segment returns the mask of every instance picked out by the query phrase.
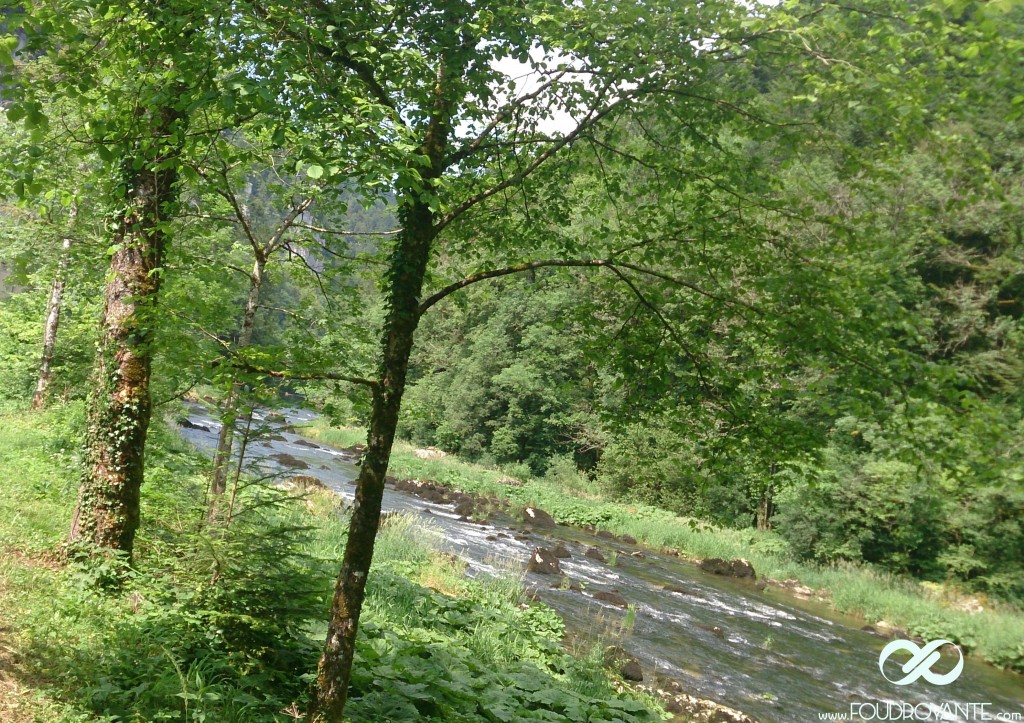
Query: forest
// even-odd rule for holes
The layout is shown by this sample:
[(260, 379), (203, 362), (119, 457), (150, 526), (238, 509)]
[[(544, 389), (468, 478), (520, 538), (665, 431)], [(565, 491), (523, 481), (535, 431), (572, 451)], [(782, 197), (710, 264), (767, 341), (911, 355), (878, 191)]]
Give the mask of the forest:
[[(706, 1), (486, 0), (373, 1), (35, 0), (0, 4), (0, 510), (0, 721), (79, 721), (690, 720), (650, 689), (625, 686), (578, 629), (522, 591), (523, 572), (485, 580), (421, 540), (414, 519), (382, 510), (396, 478), (413, 478), (551, 513), (559, 525), (608, 529), (685, 558), (738, 557), (865, 624), (887, 621), (917, 640), (944, 639), (993, 667), (1024, 673), (1024, 5), (1011, 0)], [(352, 506), (324, 490), (298, 494), (254, 458), (273, 417), (313, 411), (301, 434), (353, 455)], [(209, 451), (183, 439), (200, 408), (216, 422)]]

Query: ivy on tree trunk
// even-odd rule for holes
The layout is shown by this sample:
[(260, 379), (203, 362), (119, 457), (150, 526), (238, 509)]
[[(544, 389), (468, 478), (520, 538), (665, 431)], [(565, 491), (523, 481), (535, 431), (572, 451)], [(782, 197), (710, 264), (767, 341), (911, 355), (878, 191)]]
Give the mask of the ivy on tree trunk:
[(362, 460), (342, 567), (336, 582), (326, 642), (319, 666), (308, 721), (341, 721), (347, 697), (359, 620), (378, 530), (386, 475), (396, 431), (415, 331), (419, 321), (419, 299), (435, 233), (433, 214), (426, 204), (416, 201), (403, 211), (403, 232), (392, 255), (387, 279), (388, 309), (382, 340), (382, 357), (379, 382), (374, 391), (367, 447)]
[[(162, 263), (167, 241), (167, 221), (175, 198), (177, 146), (162, 144), (159, 150), (124, 159), (124, 205), (117, 219), (103, 312), (94, 388), (90, 398), (85, 447), (85, 468), (68, 540), (131, 554), (140, 516), (140, 491), (143, 480), (145, 442), (152, 410), (150, 386), (155, 318), (153, 314), (160, 288)], [(149, 115), (151, 138), (162, 139), (173, 137), (182, 115), (166, 106)]]

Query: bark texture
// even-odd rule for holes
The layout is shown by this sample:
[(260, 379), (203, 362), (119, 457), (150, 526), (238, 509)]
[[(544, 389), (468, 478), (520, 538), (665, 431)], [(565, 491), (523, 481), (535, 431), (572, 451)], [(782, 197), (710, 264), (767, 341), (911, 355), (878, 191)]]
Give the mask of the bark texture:
[[(111, 260), (101, 324), (100, 342), (85, 443), (85, 468), (68, 540), (131, 554), (139, 519), (140, 490), (143, 480), (145, 442), (151, 415), (150, 379), (153, 354), (154, 313), (162, 277), (160, 272), (167, 240), (166, 222), (174, 204), (177, 173), (172, 162), (180, 147), (165, 145), (160, 151), (147, 153), (142, 159), (126, 158), (123, 166), (126, 183), (125, 209), (117, 219), (113, 242), (116, 249)], [(181, 117), (172, 109), (161, 109), (148, 118), (153, 138), (171, 138)], [(141, 161), (142, 169), (133, 170), (133, 161)]]
[[(307, 721), (313, 723), (342, 723), (354, 655), (359, 622), (379, 524), (385, 480), (398, 421), (415, 332), (420, 318), (420, 297), (433, 242), (440, 227), (429, 202), (436, 190), (435, 183), (445, 172), (452, 117), (464, 67), (442, 56), (437, 68), (433, 102), (422, 144), (409, 160), (420, 171), (421, 185), (403, 189), (401, 209), (402, 231), (391, 254), (385, 283), (386, 311), (380, 350), (380, 363), (373, 398), (367, 444), (356, 483), (356, 493), (341, 570), (336, 581), (326, 641), (319, 664)], [(426, 156), (430, 166), (424, 169), (418, 160)], [(466, 48), (473, 47), (465, 37)]]
[[(65, 238), (62, 243), (61, 254), (52, 284), (44, 328), (42, 353), (38, 380), (31, 404), (32, 409), (42, 409), (46, 403), (48, 389), (52, 376), (52, 368), (62, 309), (65, 279), (72, 242), (71, 238)], [(77, 213), (77, 207), (72, 205), (69, 214), (69, 225), (74, 223)]]

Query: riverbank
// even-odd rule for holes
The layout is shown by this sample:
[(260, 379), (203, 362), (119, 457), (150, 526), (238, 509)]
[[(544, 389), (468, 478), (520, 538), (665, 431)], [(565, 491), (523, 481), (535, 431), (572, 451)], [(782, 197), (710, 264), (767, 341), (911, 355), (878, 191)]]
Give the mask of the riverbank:
[[(491, 469), (439, 454), (416, 454), (415, 448), (399, 441), (391, 458), (390, 475), (399, 479), (431, 480), (461, 492), (499, 497), (519, 506), (531, 505), (547, 511), (558, 523), (581, 527), (588, 526), (631, 537), (652, 548), (676, 550), (692, 559), (718, 558), (750, 560), (760, 579), (772, 579), (789, 593), (819, 598), (838, 612), (856, 617), (883, 634), (909, 635), (927, 640), (942, 638), (956, 642), (970, 654), (999, 667), (1024, 673), (1024, 613), (1003, 606), (976, 612), (958, 609), (959, 598), (954, 593), (862, 566), (824, 567), (802, 563), (787, 555), (784, 544), (774, 536), (756, 531), (718, 528), (698, 520), (680, 517), (653, 507), (607, 501), (592, 493), (580, 478), (514, 480), (500, 470)], [(333, 428), (319, 420), (302, 429), (304, 434), (335, 447), (350, 448), (365, 441), (365, 430), (352, 428)]]
[[(317, 657), (347, 524), (334, 494), (315, 492), (301, 500), (256, 484), (244, 491), (230, 528), (203, 527), (204, 472), (209, 463), (158, 423), (151, 429), (140, 532), (133, 566), (65, 563), (54, 554), (61, 546), (75, 501), (82, 408), (75, 405), (35, 415), (18, 409), (0, 409), (0, 514), (7, 522), (0, 529), (0, 722), (81, 723), (101, 720), (254, 722), (295, 720)], [(625, 690), (603, 669), (597, 649), (571, 655), (563, 648), (563, 622), (550, 608), (524, 600), (518, 577), (467, 579), (460, 563), (436, 551), (420, 526), (400, 515), (390, 519), (381, 531), (366, 603), (348, 714), (352, 721), (415, 720), (459, 721), (588, 720), (650, 721), (662, 719), (661, 707), (651, 698)], [(103, 586), (117, 576), (124, 580), (120, 589)]]

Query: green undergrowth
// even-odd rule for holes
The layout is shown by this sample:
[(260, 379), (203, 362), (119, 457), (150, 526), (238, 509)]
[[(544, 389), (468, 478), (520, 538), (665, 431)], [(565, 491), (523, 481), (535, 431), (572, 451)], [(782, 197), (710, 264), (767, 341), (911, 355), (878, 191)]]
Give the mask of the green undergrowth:
[[(398, 442), (392, 456), (389, 474), (399, 478), (429, 479), (466, 492), (499, 496), (518, 505), (534, 505), (550, 513), (558, 523), (577, 526), (590, 525), (622, 535), (629, 535), (654, 548), (673, 548), (696, 560), (711, 557), (749, 559), (760, 576), (781, 580), (794, 579), (825, 594), (834, 609), (872, 623), (885, 621), (923, 639), (943, 638), (955, 641), (971, 653), (995, 665), (1024, 673), (1024, 614), (1010, 608), (990, 609), (976, 615), (956, 609), (915, 581), (861, 565), (817, 566), (794, 560), (781, 539), (771, 533), (721, 528), (690, 518), (685, 518), (655, 507), (603, 500), (582, 484), (544, 478), (528, 478), (519, 487), (501, 483), (508, 474), (448, 456), (440, 459), (419, 459), (411, 445)], [(331, 428), (319, 420), (308, 427), (308, 434), (326, 443), (344, 447), (364, 441), (363, 430)]]
[[(42, 722), (201, 721), (220, 723), (292, 720), (302, 710), (325, 631), (334, 577), (345, 539), (346, 522), (335, 497), (321, 493), (300, 499), (258, 484), (242, 490), (230, 527), (203, 525), (204, 461), (161, 425), (154, 424), (148, 450), (142, 526), (132, 568), (115, 561), (64, 564), (51, 553), (61, 545), (75, 500), (82, 408), (64, 407), (42, 414), (0, 409), (0, 515), (9, 522), (0, 528), (0, 650), (13, 651), (14, 658), (3, 661), (0, 694), (21, 707), (13, 720)], [(662, 717), (655, 702), (622, 696), (595, 658), (575, 658), (562, 648), (563, 623), (550, 608), (522, 600), (521, 580), (513, 574), (501, 578), (469, 579), (412, 520), (397, 516), (383, 526), (369, 582), (347, 716), (350, 721), (650, 721)]]

